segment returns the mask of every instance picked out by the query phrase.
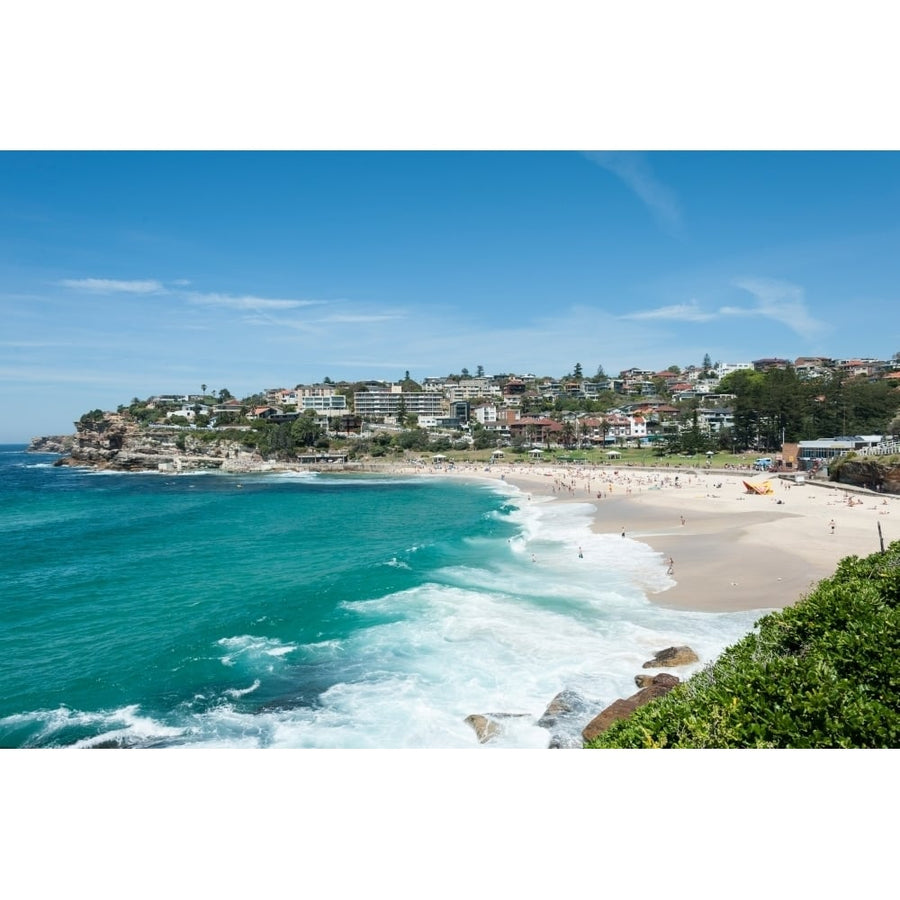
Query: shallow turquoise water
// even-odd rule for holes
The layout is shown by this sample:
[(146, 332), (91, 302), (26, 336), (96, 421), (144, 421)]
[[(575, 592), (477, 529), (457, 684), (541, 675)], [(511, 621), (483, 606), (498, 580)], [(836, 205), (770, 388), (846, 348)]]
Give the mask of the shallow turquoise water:
[[(502, 709), (522, 713), (499, 746), (546, 746), (548, 734), (534, 723), (557, 690), (577, 689), (598, 707), (632, 691), (631, 679), (647, 649), (681, 638), (716, 651), (751, 627), (753, 614), (717, 616), (661, 610), (649, 603), (635, 584), (635, 575), (664, 578), (662, 562), (648, 547), (629, 541), (625, 560), (621, 538), (590, 534), (588, 505), (526, 504), (503, 484), (463, 484), (439, 479), (317, 475), (261, 476), (122, 474), (51, 466), (55, 458), (5, 446), (0, 451), (0, 556), (3, 576), (0, 616), (0, 747), (49, 746), (452, 747), (474, 745), (466, 714)], [(584, 543), (587, 560), (572, 568), (571, 546)]]

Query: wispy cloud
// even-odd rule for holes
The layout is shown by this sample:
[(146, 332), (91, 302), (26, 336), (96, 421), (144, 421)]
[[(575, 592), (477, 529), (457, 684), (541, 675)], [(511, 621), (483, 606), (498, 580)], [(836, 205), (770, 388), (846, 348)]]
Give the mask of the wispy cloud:
[(767, 318), (781, 323), (805, 339), (811, 340), (821, 336), (832, 328), (829, 324), (813, 317), (808, 308), (805, 299), (805, 293), (802, 287), (785, 281), (763, 278), (744, 278), (735, 280), (734, 285), (753, 295), (757, 301), (756, 306), (747, 308), (731, 306), (721, 308), (720, 314), (731, 316), (755, 316)]
[(75, 342), (71, 341), (53, 340), (19, 340), (7, 341), (0, 341), (0, 347), (22, 349), (40, 349), (66, 347), (76, 346)]
[(815, 318), (808, 309), (803, 288), (790, 282), (765, 278), (744, 278), (733, 281), (733, 285), (753, 295), (756, 301), (755, 305), (723, 305), (705, 312), (697, 299), (685, 303), (669, 305), (653, 309), (621, 315), (619, 319), (640, 320), (699, 322), (710, 322), (731, 317), (766, 318), (786, 326), (805, 339), (810, 340), (821, 336), (830, 329), (830, 325)]
[(675, 193), (656, 178), (644, 154), (632, 152), (586, 152), (588, 159), (619, 177), (639, 198), (648, 208), (661, 226), (670, 233), (678, 235), (683, 231), (682, 213)]
[(156, 280), (122, 280), (99, 278), (84, 278), (82, 279), (63, 279), (59, 283), (63, 286), (71, 289), (101, 294), (122, 293), (146, 294), (155, 293), (165, 293), (166, 291), (162, 283)]
[(236, 296), (218, 293), (208, 293), (190, 292), (185, 295), (188, 302), (194, 305), (210, 306), (220, 308), (244, 311), (251, 311), (282, 310), (326, 304), (327, 301), (315, 300), (281, 299), (267, 298), (251, 295), (244, 295)]
[(710, 321), (716, 318), (716, 314), (702, 311), (697, 300), (693, 299), (687, 303), (670, 305), (650, 310), (619, 316), (623, 319), (644, 320), (665, 320), (695, 322), (703, 322)]
[(397, 320), (407, 318), (403, 315), (397, 314), (357, 314), (348, 313), (344, 314), (336, 314), (325, 317), (319, 321), (327, 323), (352, 324), (363, 324)]

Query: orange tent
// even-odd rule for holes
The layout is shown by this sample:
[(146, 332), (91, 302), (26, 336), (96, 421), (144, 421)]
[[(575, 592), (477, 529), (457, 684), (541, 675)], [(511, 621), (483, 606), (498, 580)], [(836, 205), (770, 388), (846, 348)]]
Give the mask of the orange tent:
[(745, 481), (743, 483), (748, 493), (758, 495), (764, 495), (775, 494), (769, 480), (756, 484)]

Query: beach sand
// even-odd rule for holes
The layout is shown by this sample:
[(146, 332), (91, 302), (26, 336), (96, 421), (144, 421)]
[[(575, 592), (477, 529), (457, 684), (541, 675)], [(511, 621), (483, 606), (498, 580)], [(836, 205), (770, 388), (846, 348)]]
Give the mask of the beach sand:
[[(501, 479), (532, 495), (553, 497), (560, 502), (591, 502), (597, 509), (593, 528), (602, 533), (625, 533), (625, 539), (642, 541), (658, 552), (663, 569), (671, 557), (674, 587), (648, 595), (655, 604), (686, 610), (723, 611), (782, 608), (805, 596), (818, 581), (832, 574), (842, 557), (866, 556), (880, 549), (879, 524), (885, 545), (900, 538), (900, 498), (821, 483), (798, 484), (753, 472), (711, 471), (700, 469), (520, 465), (503, 463), (489, 466), (462, 466), (425, 470), (440, 476)], [(763, 496), (747, 493), (743, 482), (769, 481), (775, 493)]]

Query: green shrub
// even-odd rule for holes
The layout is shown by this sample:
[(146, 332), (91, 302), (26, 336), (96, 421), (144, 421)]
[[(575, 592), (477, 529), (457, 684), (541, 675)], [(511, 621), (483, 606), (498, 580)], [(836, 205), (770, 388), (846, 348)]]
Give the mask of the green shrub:
[(843, 559), (832, 577), (821, 582), (810, 594), (795, 605), (762, 618), (756, 631), (726, 650), (717, 661), (663, 697), (641, 708), (590, 743), (591, 748), (679, 747), (684, 748), (821, 748), (828, 747), (887, 748), (900, 746), (900, 574), (900, 542), (893, 543), (884, 554)]

